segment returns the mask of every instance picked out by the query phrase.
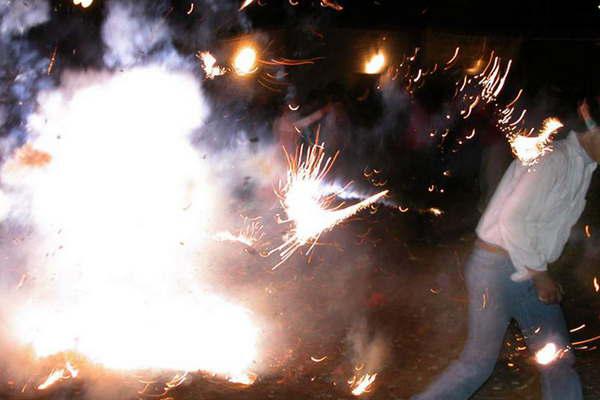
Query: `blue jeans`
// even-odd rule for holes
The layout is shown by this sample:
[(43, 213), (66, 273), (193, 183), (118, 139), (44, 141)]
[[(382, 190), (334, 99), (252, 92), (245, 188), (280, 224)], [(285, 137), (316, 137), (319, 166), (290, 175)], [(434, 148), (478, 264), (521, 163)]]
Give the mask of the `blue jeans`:
[[(509, 278), (514, 271), (514, 267), (507, 256), (490, 252), (476, 247), (468, 260), (465, 273), (469, 302), (469, 318), (468, 338), (460, 357), (449, 366), (424, 392), (414, 397), (413, 400), (465, 400), (471, 397), (489, 378), (495, 366), (507, 327), (513, 318), (517, 321), (524, 336), (530, 353), (534, 354), (548, 343), (552, 342), (560, 349), (565, 349), (570, 346), (569, 335), (560, 306), (555, 304), (547, 305), (538, 300), (535, 288), (530, 280), (516, 283)], [(577, 400), (582, 399), (581, 385), (577, 373), (573, 368), (574, 360), (573, 351), (571, 350), (548, 365), (538, 365), (541, 376), (543, 400)]]

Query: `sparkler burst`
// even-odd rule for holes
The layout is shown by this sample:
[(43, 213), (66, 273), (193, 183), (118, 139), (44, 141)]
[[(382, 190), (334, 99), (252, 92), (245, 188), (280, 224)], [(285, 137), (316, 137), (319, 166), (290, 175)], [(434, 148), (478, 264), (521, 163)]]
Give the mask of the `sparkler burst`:
[[(160, 369), (191, 371), (202, 370), (228, 376), (242, 376), (255, 359), (258, 332), (247, 310), (229, 302), (201, 287), (201, 266), (197, 254), (203, 249), (215, 222), (219, 194), (210, 177), (208, 165), (189, 143), (188, 135), (202, 124), (208, 109), (198, 89), (198, 83), (191, 75), (156, 66), (134, 68), (117, 73), (85, 73), (64, 75), (61, 88), (40, 94), (38, 100), (40, 108), (28, 121), (31, 138), (27, 146), (3, 166), (1, 179), (20, 208), (13, 213), (23, 219), (16, 222), (33, 227), (32, 239), (24, 244), (31, 278), (20, 289), (27, 293), (27, 302), (15, 302), (8, 320), (8, 326), (17, 343), (31, 346), (38, 358), (74, 351), (92, 362), (117, 370)], [(53, 379), (74, 375), (65, 370), (55, 372)]]
[(280, 183), (279, 197), (288, 218), (281, 223), (291, 223), (292, 227), (285, 243), (270, 252), (280, 252), (281, 260), (274, 268), (276, 268), (288, 259), (298, 249), (306, 244), (311, 243), (308, 253), (313, 249), (322, 233), (330, 230), (338, 224), (380, 200), (387, 194), (388, 189), (376, 194), (356, 204), (343, 208), (343, 203), (334, 205), (336, 197), (345, 189), (340, 190), (340, 193), (332, 193), (326, 190), (325, 178), (330, 171), (337, 157), (338, 152), (332, 157), (327, 157), (323, 143), (307, 146), (305, 150), (303, 145), (296, 149), (296, 154), (292, 158), (286, 151), (289, 167), (286, 183)]
[(200, 52), (196, 55), (201, 61), (203, 65), (203, 69), (207, 78), (209, 79), (213, 79), (217, 76), (221, 76), (226, 73), (226, 69), (222, 67), (216, 65), (216, 59), (210, 52), (206, 51), (204, 52)]
[(551, 145), (552, 140), (550, 136), (564, 125), (556, 118), (549, 118), (545, 120), (538, 136), (533, 137), (520, 134), (508, 139), (513, 152), (518, 159), (525, 165), (533, 165), (546, 153), (552, 150)]

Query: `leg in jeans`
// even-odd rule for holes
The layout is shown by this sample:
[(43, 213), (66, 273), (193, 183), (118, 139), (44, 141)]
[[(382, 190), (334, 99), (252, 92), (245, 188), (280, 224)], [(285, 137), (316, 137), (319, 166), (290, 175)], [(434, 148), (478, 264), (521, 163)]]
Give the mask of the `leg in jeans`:
[(469, 331), (467, 341), (460, 357), (455, 361), (428, 387), (426, 391), (414, 397), (413, 400), (466, 400), (490, 377), (496, 362), (510, 318), (510, 310), (507, 304), (507, 262), (506, 258), (475, 248), (466, 266), (466, 278), (469, 300)]
[[(554, 343), (558, 349), (567, 349), (570, 345), (568, 332), (562, 311), (559, 305), (546, 305), (539, 300), (533, 284), (529, 281), (514, 284), (516, 289), (515, 298), (521, 299), (515, 303), (514, 315), (526, 339), (530, 351), (533, 355), (549, 343)], [(579, 377), (573, 367), (574, 361), (573, 350), (569, 350), (548, 365), (539, 365), (544, 400), (579, 400), (583, 398)]]

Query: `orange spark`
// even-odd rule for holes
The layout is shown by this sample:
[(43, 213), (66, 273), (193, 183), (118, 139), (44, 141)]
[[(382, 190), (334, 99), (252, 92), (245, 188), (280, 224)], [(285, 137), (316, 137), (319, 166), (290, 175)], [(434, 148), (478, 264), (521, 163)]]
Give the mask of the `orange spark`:
[(590, 238), (592, 233), (591, 234), (591, 229), (590, 225), (585, 224), (584, 230), (586, 238)]

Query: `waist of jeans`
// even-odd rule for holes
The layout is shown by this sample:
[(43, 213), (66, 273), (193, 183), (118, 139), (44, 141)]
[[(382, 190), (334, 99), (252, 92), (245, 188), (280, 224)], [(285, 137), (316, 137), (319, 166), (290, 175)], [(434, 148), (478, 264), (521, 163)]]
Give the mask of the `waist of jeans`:
[(479, 238), (478, 237), (475, 241), (474, 245), (475, 247), (485, 251), (491, 253), (507, 257), (509, 256), (508, 252), (501, 247), (485, 241)]

